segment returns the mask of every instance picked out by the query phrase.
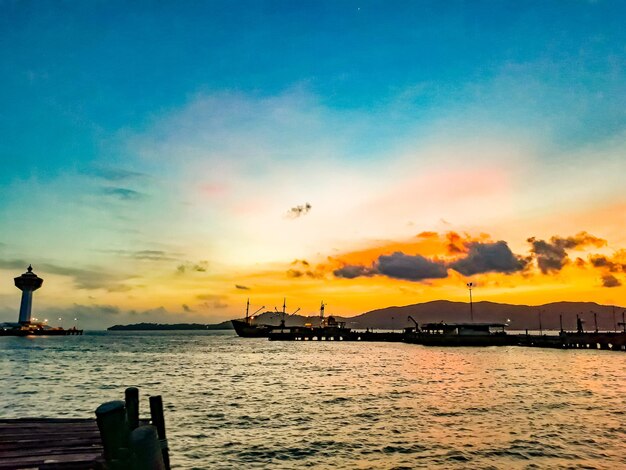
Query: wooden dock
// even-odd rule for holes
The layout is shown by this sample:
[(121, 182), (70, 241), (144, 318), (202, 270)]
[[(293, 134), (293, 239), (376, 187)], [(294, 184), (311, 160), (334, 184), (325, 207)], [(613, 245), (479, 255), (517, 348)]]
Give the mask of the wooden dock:
[(45, 470), (60, 469), (94, 469), (171, 470), (161, 395), (149, 396), (150, 408), (150, 420), (139, 418), (139, 390), (133, 386), (125, 389), (125, 401), (120, 400), (105, 402), (95, 410), (96, 419), (82, 418), (34, 418), (0, 419), (0, 470), (37, 469)]
[(106, 469), (103, 454), (103, 449), (96, 419), (58, 418), (21, 418), (19, 419), (0, 419), (0, 470), (17, 469), (39, 469), (43, 470), (62, 469)]

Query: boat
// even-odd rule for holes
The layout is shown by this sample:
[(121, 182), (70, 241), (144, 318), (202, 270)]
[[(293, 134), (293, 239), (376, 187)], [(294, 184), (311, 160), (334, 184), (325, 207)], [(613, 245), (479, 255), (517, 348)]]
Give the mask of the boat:
[(258, 309), (250, 316), (249, 311), (250, 303), (248, 298), (247, 302), (245, 319), (242, 320), (238, 319), (230, 320), (238, 336), (246, 338), (251, 338), (268, 337), (270, 330), (275, 326), (264, 324), (259, 324), (253, 323), (254, 316), (266, 306), (263, 306)]
[(268, 336), (270, 340), (304, 341), (309, 340), (315, 341), (318, 340), (353, 340), (352, 336), (351, 329), (345, 326), (345, 322), (337, 321), (334, 316), (324, 317), (325, 305), (323, 300), (320, 307), (320, 322), (319, 326), (314, 326), (310, 322), (302, 326), (298, 326), (286, 327), (283, 320), (280, 326), (272, 328)]
[(513, 336), (507, 334), (505, 330), (506, 325), (501, 323), (441, 323), (428, 323), (424, 324), (413, 332), (407, 333), (405, 339), (406, 342), (431, 346), (504, 346), (517, 344), (517, 339)]
[[(256, 310), (253, 314), (249, 315), (249, 299), (248, 299), (245, 319), (241, 320), (230, 320), (238, 336), (248, 338), (268, 337), (271, 330), (278, 327), (275, 325), (254, 323), (255, 315), (266, 306), (263, 306)], [(289, 314), (286, 313), (286, 299), (284, 299), (282, 312), (278, 312), (275, 307), (275, 312), (282, 316), (279, 327), (285, 327), (285, 319), (287, 315), (291, 316), (298, 312), (300, 308)]]

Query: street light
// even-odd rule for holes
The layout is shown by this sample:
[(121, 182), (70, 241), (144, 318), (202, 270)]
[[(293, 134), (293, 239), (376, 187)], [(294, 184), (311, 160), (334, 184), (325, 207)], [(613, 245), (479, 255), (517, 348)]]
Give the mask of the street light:
[(472, 290), (474, 286), (475, 285), (471, 282), (470, 282), (466, 284), (469, 290), (470, 304), (470, 314), (471, 322), (473, 322), (473, 311), (472, 294)]

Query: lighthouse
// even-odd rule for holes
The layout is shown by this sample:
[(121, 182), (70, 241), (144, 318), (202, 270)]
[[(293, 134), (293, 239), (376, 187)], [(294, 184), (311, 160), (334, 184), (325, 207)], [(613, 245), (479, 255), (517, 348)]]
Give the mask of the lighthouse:
[(33, 292), (41, 287), (44, 280), (31, 271), (33, 266), (29, 265), (26, 272), (21, 275), (21, 276), (14, 278), (15, 286), (22, 291), (19, 319), (19, 323), (23, 325), (27, 325), (31, 323), (32, 296)]

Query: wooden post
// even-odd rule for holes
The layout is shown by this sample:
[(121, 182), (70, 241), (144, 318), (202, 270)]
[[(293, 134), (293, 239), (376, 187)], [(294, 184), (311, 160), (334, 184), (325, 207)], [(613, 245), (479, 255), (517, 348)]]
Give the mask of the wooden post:
[(133, 454), (133, 469), (140, 470), (165, 470), (166, 468), (163, 459), (163, 455), (160, 442), (158, 436), (156, 427), (151, 425), (142, 425), (133, 430), (130, 436), (130, 447)]
[(126, 413), (124, 401), (117, 400), (104, 403), (97, 408), (95, 412), (102, 442), (104, 457), (108, 461), (124, 459), (127, 455), (128, 430), (126, 420)]
[(160, 396), (154, 396), (149, 398), (152, 422), (156, 428), (161, 444), (164, 465), (166, 470), (170, 470), (169, 454), (167, 441), (163, 408), (162, 397)]
[(139, 390), (135, 387), (130, 387), (125, 390), (125, 398), (126, 414), (129, 431), (132, 431), (139, 426)]

